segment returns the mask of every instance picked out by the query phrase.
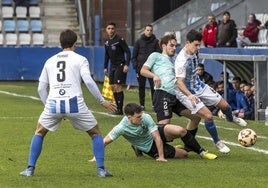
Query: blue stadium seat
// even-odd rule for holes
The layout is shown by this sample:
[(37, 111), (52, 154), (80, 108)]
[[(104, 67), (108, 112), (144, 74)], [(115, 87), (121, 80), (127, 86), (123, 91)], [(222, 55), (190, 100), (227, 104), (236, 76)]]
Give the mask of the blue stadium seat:
[(31, 20), (30, 23), (31, 27), (31, 31), (34, 32), (42, 32), (42, 21), (40, 20)]
[(14, 0), (2, 0), (2, 4), (1, 2), (2, 6), (12, 6), (12, 1)]
[(38, 0), (30, 0), (30, 6), (37, 6), (39, 2)]
[(28, 20), (18, 20), (17, 23), (18, 32), (21, 32), (19, 33), (24, 32), (28, 33), (29, 31), (29, 24)]
[(16, 27), (15, 22), (14, 20), (4, 20), (4, 31), (8, 33), (9, 32), (15, 32), (16, 31)]

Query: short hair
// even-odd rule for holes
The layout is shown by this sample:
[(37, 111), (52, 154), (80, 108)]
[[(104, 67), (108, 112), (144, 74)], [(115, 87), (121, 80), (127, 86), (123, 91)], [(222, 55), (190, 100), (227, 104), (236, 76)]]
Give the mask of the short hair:
[(142, 107), (139, 105), (135, 103), (129, 103), (124, 107), (124, 111), (125, 115), (129, 115), (133, 116), (135, 113), (141, 113), (142, 111)]
[(77, 34), (73, 31), (69, 29), (67, 29), (63, 31), (60, 34), (60, 43), (62, 48), (64, 49), (69, 48), (73, 46), (77, 40)]
[(203, 68), (204, 70), (204, 64), (200, 63), (199, 62), (197, 66)]
[(170, 34), (163, 36), (160, 40), (159, 44), (161, 49), (162, 49), (162, 45), (164, 44), (167, 45), (170, 40), (176, 40), (177, 42), (176, 37), (176, 35), (172, 33), (173, 34)]
[(230, 16), (230, 12), (229, 11), (225, 11), (223, 14), (223, 15), (227, 15)]
[(109, 22), (106, 27), (109, 25), (111, 25), (115, 27), (116, 27), (116, 24), (113, 22)]
[(201, 32), (196, 31), (196, 30), (193, 29), (191, 30), (187, 33), (186, 40), (190, 42), (197, 41), (201, 41), (202, 40), (202, 36)]
[(149, 24), (148, 24), (144, 27), (147, 28), (145, 27), (149, 27), (153, 28), (153, 25)]

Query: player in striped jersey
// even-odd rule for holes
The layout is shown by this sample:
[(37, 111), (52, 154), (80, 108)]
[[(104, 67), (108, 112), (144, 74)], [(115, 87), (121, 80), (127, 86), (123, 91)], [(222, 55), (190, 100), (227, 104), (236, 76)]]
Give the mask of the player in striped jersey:
[(232, 121), (241, 126), (246, 126), (247, 124), (243, 119), (239, 118), (233, 117), (231, 108), (227, 102), (212, 88), (208, 86), (208, 85), (201, 81), (197, 73), (198, 59), (197, 54), (200, 48), (202, 38), (202, 34), (192, 29), (187, 35), (186, 43), (184, 48), (180, 52), (176, 58), (175, 63), (175, 72), (177, 80), (175, 87), (177, 97), (187, 108), (191, 110), (192, 114), (196, 114), (205, 120), (205, 126), (208, 131), (213, 139), (216, 146), (222, 153), (227, 153), (231, 150), (219, 139), (216, 127), (214, 122), (212, 112), (204, 105), (211, 106), (216, 106), (221, 109), (224, 114), (225, 114), (228, 121)]
[[(46, 61), (39, 79), (38, 92), (43, 103), (45, 104), (45, 108), (39, 118), (37, 127), (34, 135), (32, 138), (28, 163), (28, 167), (19, 174), (23, 176), (33, 176), (37, 160), (41, 152), (44, 138), (49, 131), (56, 131), (58, 128), (62, 119), (68, 118), (75, 129), (85, 131), (92, 138), (93, 152), (96, 157), (97, 165), (97, 172), (100, 177), (104, 177), (113, 176), (104, 167), (104, 150), (103, 139), (96, 120), (95, 118), (84, 102), (81, 85), (82, 79), (88, 89), (100, 104), (111, 112), (116, 112), (116, 106), (112, 103), (105, 100), (102, 96), (96, 84), (92, 78), (90, 73), (88, 60), (84, 57), (74, 52), (76, 47), (77, 37), (76, 33), (68, 29), (61, 32), (60, 37), (61, 46), (63, 50)], [(49, 92), (46, 91), (49, 85)]]

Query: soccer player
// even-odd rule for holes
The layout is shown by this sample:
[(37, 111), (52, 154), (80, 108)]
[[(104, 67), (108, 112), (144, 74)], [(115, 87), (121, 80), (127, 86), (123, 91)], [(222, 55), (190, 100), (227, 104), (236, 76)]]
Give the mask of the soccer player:
[[(104, 137), (103, 141), (105, 146), (111, 143), (121, 136), (122, 136), (133, 145), (146, 154), (158, 161), (167, 161), (166, 158), (185, 158), (189, 155), (185, 150), (174, 147), (167, 143), (172, 141), (177, 138), (181, 138), (182, 141), (203, 159), (210, 159), (212, 160), (217, 158), (217, 156), (204, 150), (199, 144), (195, 138), (191, 134), (191, 133), (180, 126), (176, 125), (168, 124), (162, 124), (156, 125), (151, 116), (143, 111), (141, 106), (135, 103), (129, 103), (125, 106), (124, 111), (125, 115), (121, 121)], [(90, 161), (94, 161), (94, 157), (93, 159)]]
[[(68, 29), (61, 32), (60, 37), (60, 43), (63, 50), (47, 60), (44, 66), (39, 79), (38, 92), (42, 101), (45, 105), (44, 111), (40, 115), (35, 133), (32, 138), (27, 168), (19, 174), (23, 176), (33, 176), (37, 160), (41, 152), (44, 138), (49, 131), (56, 131), (58, 128), (62, 119), (68, 118), (74, 128), (86, 132), (92, 138), (93, 152), (96, 157), (97, 165), (97, 174), (101, 177), (108, 177), (113, 175), (109, 171), (104, 168), (104, 149), (103, 140), (96, 119), (86, 105), (83, 98), (81, 84), (82, 79), (88, 89), (100, 104), (112, 112), (116, 111), (116, 106), (112, 103), (105, 100), (102, 96), (96, 84), (93, 80), (90, 73), (88, 60), (84, 57), (74, 52), (76, 47), (77, 37), (76, 33)], [(49, 93), (46, 91), (49, 85)]]
[[(194, 114), (191, 114), (191, 111), (184, 106), (176, 97), (174, 86), (176, 82), (175, 72), (174, 68), (174, 64), (171, 62), (171, 58), (174, 56), (177, 44), (175, 35), (171, 34), (172, 35), (167, 35), (161, 38), (160, 45), (162, 49), (162, 53), (155, 52), (151, 54), (143, 66), (141, 70), (141, 74), (147, 77), (153, 78), (155, 86), (155, 91), (153, 99), (154, 103), (155, 111), (157, 115), (157, 119), (159, 124), (165, 124), (170, 123), (172, 116), (173, 111), (176, 115), (188, 117), (191, 121), (187, 124), (187, 130), (195, 137), (198, 129), (198, 125), (201, 119), (200, 117)], [(227, 150), (220, 149), (219, 152), (226, 152)], [(184, 146), (186, 150), (189, 146)], [(211, 134), (209, 129), (208, 132)]]
[(123, 107), (124, 97), (123, 88), (122, 88), (124, 83), (125, 85), (127, 73), (129, 69), (129, 65), (131, 56), (130, 50), (126, 42), (123, 38), (116, 34), (115, 30), (116, 24), (114, 23), (109, 23), (106, 28), (106, 32), (108, 36), (108, 37), (105, 41), (105, 51), (104, 70), (104, 74), (108, 76), (108, 64), (110, 59), (109, 77), (110, 83), (114, 93), (114, 96), (118, 109), (114, 114), (117, 115), (123, 115), (122, 109)]
[(204, 105), (210, 106), (214, 105), (220, 109), (225, 114), (228, 121), (232, 121), (241, 126), (246, 126), (247, 124), (243, 119), (234, 117), (232, 115), (232, 111), (228, 103), (212, 88), (200, 80), (200, 79), (197, 73), (198, 59), (197, 55), (196, 55), (200, 48), (202, 38), (202, 34), (194, 30), (187, 33), (186, 39), (186, 43), (184, 47), (180, 52), (176, 58), (175, 63), (175, 72), (177, 80), (175, 88), (177, 98), (194, 114), (198, 115), (205, 120), (205, 126), (208, 131), (212, 137), (214, 142), (219, 150), (227, 154), (231, 150), (218, 138), (217, 130), (214, 122), (212, 112)]

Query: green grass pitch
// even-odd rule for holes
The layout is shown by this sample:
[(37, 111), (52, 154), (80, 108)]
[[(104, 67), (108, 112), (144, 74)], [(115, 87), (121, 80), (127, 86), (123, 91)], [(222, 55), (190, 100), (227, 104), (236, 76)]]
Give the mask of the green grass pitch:
[[(38, 82), (15, 82), (1, 81), (0, 86), (0, 142), (1, 146), (0, 153), (0, 188), (28, 188), (32, 187), (57, 188), (82, 187), (103, 188), (148, 188), (159, 187), (176, 188), (180, 187), (207, 188), (267, 187), (268, 183), (268, 126), (265, 126), (263, 121), (248, 121), (248, 127), (254, 130), (258, 136), (256, 144), (252, 147), (246, 148), (239, 145), (237, 141), (237, 135), (242, 128), (234, 124), (215, 118), (220, 138), (231, 148), (230, 154), (222, 154), (218, 152), (203, 125), (200, 124), (197, 136), (198, 141), (207, 150), (218, 155), (217, 160), (205, 160), (190, 151), (188, 159), (176, 160), (170, 159), (165, 163), (156, 161), (146, 156), (137, 158), (131, 148), (129, 143), (122, 138), (107, 146), (105, 152), (106, 157), (105, 164), (108, 170), (115, 176), (111, 178), (99, 178), (96, 173), (96, 168), (95, 164), (87, 161), (93, 156), (91, 148), (91, 139), (86, 133), (73, 129), (68, 120), (63, 121), (58, 131), (48, 133), (45, 139), (41, 156), (38, 160), (34, 177), (22, 177), (18, 175), (27, 165), (29, 145), (37, 123), (38, 118), (43, 108), (43, 104), (38, 100), (37, 87)], [(107, 111), (97, 103), (83, 85), (85, 100), (97, 119), (104, 137), (110, 129), (120, 121), (122, 117), (111, 117), (106, 115)], [(138, 102), (138, 94), (135, 89), (125, 90), (125, 102)], [(151, 107), (150, 92), (146, 91), (146, 112), (150, 113), (154, 119), (156, 119)], [(185, 127), (188, 120), (174, 116), (171, 122)], [(182, 144), (181, 140), (177, 139), (171, 145)]]

